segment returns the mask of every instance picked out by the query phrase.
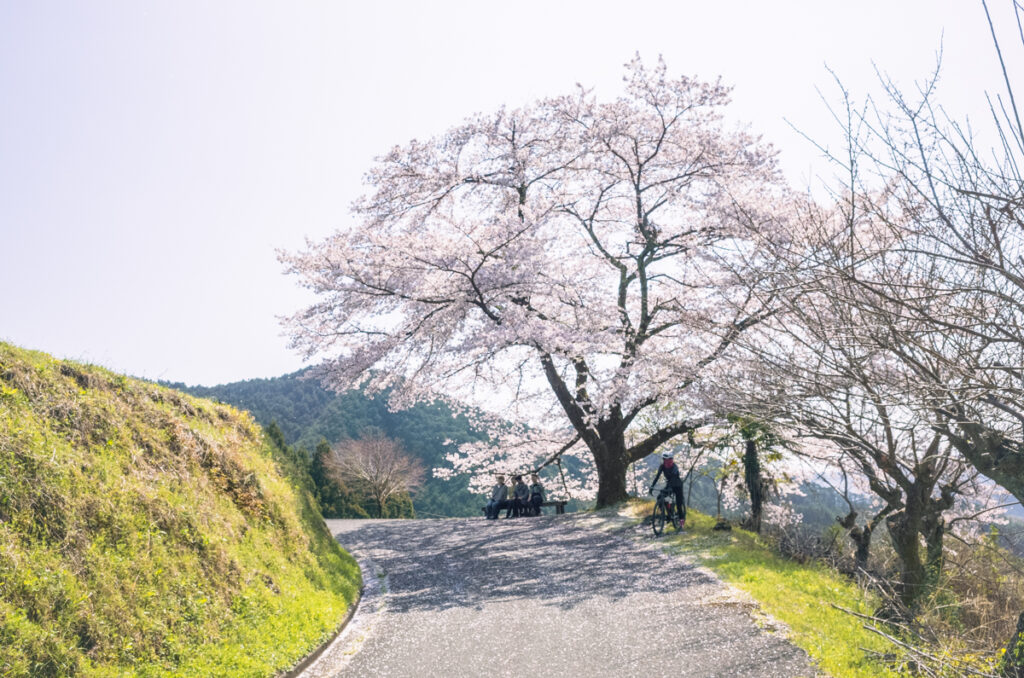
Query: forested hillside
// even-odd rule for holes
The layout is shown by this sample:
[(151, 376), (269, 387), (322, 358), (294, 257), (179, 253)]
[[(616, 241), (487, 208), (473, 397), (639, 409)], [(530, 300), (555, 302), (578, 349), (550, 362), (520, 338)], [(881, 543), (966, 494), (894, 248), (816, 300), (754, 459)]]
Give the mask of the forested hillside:
[(265, 434), (247, 413), (156, 385), (0, 343), (0, 675), (14, 677), (164, 675), (197, 676), (272, 675), (295, 664), (336, 628), (359, 591), (359, 569), (325, 529), (303, 464), (273, 435)]
[[(321, 387), (316, 380), (303, 378), (305, 370), (277, 378), (249, 380), (210, 387), (188, 387), (183, 384), (168, 384), (197, 396), (212, 398), (249, 411), (262, 424), (276, 423), (288, 443), (306, 450), (313, 465), (313, 474), (319, 488), (326, 515), (331, 513), (331, 496), (337, 493), (314, 462), (318, 443), (325, 440), (330, 443), (363, 437), (368, 431), (378, 430), (402, 443), (406, 450), (419, 459), (428, 470), (444, 464), (445, 441), (463, 442), (483, 439), (480, 434), (472, 430), (471, 423), (464, 415), (454, 416), (449, 408), (442, 404), (419, 405), (399, 412), (389, 412), (384, 398), (371, 399), (357, 391), (337, 395)], [(468, 478), (445, 480), (435, 478), (428, 472), (425, 484), (414, 493), (413, 502), (417, 516), (479, 516), (482, 498), (468, 492)]]
[[(444, 464), (445, 440), (460, 442), (483, 439), (464, 415), (452, 416), (451, 410), (442, 404), (422, 405), (398, 412), (389, 411), (383, 398), (372, 399), (354, 391), (338, 395), (321, 387), (317, 381), (304, 378), (305, 370), (277, 378), (249, 380), (211, 387), (189, 387), (179, 383), (168, 385), (198, 396), (212, 398), (249, 411), (263, 425), (277, 424), (287, 442), (307, 452), (325, 515), (340, 517), (366, 516), (372, 514), (356, 491), (347, 493), (330, 482), (319, 462), (318, 445), (324, 441), (331, 443), (350, 438), (360, 438), (366, 431), (379, 430), (398, 440), (429, 469)], [(417, 515), (476, 516), (483, 499), (467, 491), (468, 479), (460, 478), (449, 481), (433, 478), (428, 474), (427, 482), (412, 496)], [(806, 491), (792, 497), (795, 508), (802, 516), (808, 529), (818, 533), (834, 523), (836, 515), (847, 510), (840, 498), (831, 490), (809, 485)], [(714, 516), (717, 502), (713, 471), (695, 475), (690, 501), (697, 508)], [(659, 460), (654, 456), (639, 465), (643, 478), (649, 478)], [(729, 518), (739, 518), (747, 509), (745, 504), (726, 513)], [(396, 517), (406, 515), (401, 506), (393, 506), (389, 515)], [(567, 460), (569, 473), (574, 473), (574, 460)], [(574, 501), (570, 508), (579, 507)]]

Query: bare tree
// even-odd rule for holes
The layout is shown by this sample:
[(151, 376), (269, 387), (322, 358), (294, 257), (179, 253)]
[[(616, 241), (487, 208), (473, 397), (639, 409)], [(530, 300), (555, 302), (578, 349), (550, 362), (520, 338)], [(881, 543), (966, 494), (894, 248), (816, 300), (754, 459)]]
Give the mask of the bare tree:
[[(849, 529), (863, 565), (872, 531), (883, 518), (901, 564), (900, 589), (903, 606), (912, 611), (917, 600), (933, 588), (941, 570), (947, 511), (953, 510), (958, 495), (973, 492), (977, 474), (947, 439), (948, 416), (938, 404), (948, 402), (948, 395), (963, 389), (963, 376), (940, 357), (963, 352), (958, 336), (934, 331), (918, 317), (905, 312), (904, 305), (871, 292), (873, 280), (881, 282), (902, 300), (929, 289), (934, 277), (926, 266), (908, 266), (911, 255), (891, 249), (895, 240), (886, 223), (848, 208), (829, 212), (808, 213), (801, 227), (801, 236), (769, 247), (789, 264), (777, 267), (776, 288), (787, 292), (778, 296), (783, 310), (739, 340), (752, 359), (744, 388), (730, 388), (737, 402), (731, 408), (787, 426), (796, 436), (828, 442), (820, 460), (863, 479), (865, 487), (883, 501), (882, 510), (857, 531), (854, 512), (839, 522)], [(919, 300), (948, 315), (943, 298)], [(928, 383), (919, 378), (922, 370), (930, 375)]]
[(364, 439), (343, 441), (332, 447), (327, 464), (328, 471), (342, 480), (365, 487), (378, 507), (378, 517), (384, 517), (384, 509), (387, 501), (398, 494), (411, 491), (421, 485), (424, 477), (424, 469), (420, 461), (406, 453), (398, 441), (378, 435)]
[[(950, 118), (937, 99), (938, 72), (911, 92), (882, 77), (885, 97), (855, 107), (844, 90), (844, 106), (833, 110), (847, 135), (847, 153), (832, 160), (844, 171), (835, 193), (847, 232), (845, 260), (835, 259), (827, 268), (841, 294), (835, 295), (857, 321), (840, 329), (869, 339), (904, 378), (904, 386), (920, 416), (935, 433), (980, 471), (1024, 502), (1024, 131), (1011, 77), (986, 1), (981, 4), (992, 32), (995, 59), (1006, 88), (988, 99), (992, 116), (989, 142), (982, 144), (969, 124)], [(1008, 647), (1007, 675), (1024, 675), (1024, 618), (1021, 614), (1019, 629)], [(1023, 6), (1015, 1), (1008, 3), (1017, 21), (1012, 27), (1024, 49)]]
[[(844, 188), (837, 191), (850, 225), (865, 217), (888, 232), (885, 247), (859, 249), (860, 262), (884, 260), (901, 271), (895, 281), (882, 277), (850, 279), (859, 286), (859, 299), (871, 306), (885, 305), (918, 322), (926, 331), (900, 338), (902, 344), (914, 350), (900, 358), (935, 395), (936, 426), (973, 465), (1024, 501), (1024, 220), (1024, 132), (1012, 82), (993, 26), (993, 43), (1005, 84), (1004, 93), (989, 98), (992, 116), (990, 148), (980, 147), (970, 126), (950, 118), (937, 100), (938, 72), (910, 95), (883, 77), (885, 99), (857, 110), (844, 91), (845, 115), (839, 115), (848, 141), (848, 155), (832, 159), (844, 170)], [(945, 336), (944, 350), (936, 351), (930, 344), (935, 333)], [(961, 386), (950, 389), (945, 377), (956, 374)], [(1012, 3), (1020, 30), (1022, 4)], [(1024, 48), (1024, 31), (1019, 31), (1020, 48)], [(992, 27), (986, 2), (981, 4)]]

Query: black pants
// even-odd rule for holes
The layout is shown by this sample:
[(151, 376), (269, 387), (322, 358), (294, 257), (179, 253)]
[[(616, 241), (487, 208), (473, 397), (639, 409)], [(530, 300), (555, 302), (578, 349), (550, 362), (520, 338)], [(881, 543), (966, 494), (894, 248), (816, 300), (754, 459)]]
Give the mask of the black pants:
[(527, 504), (523, 499), (516, 497), (509, 503), (509, 506), (506, 514), (506, 518), (513, 517), (519, 517), (525, 515)]
[(672, 491), (675, 497), (676, 513), (680, 520), (685, 520), (686, 516), (686, 510), (683, 493), (683, 487), (681, 483), (677, 486), (673, 486), (671, 485), (667, 488)]
[(543, 502), (543, 496), (540, 494), (532, 494), (530, 500), (530, 505), (532, 512), (532, 516), (537, 516), (541, 515), (541, 505)]

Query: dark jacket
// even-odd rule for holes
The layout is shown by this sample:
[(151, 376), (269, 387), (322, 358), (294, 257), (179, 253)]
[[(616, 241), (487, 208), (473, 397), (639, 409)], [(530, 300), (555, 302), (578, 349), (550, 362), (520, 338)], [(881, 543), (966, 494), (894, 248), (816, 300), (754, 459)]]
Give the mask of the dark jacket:
[(682, 480), (678, 464), (673, 463), (671, 467), (666, 467), (663, 461), (658, 469), (655, 477), (651, 484), (652, 488), (657, 483), (660, 477), (664, 474), (668, 487), (678, 488), (682, 488)]

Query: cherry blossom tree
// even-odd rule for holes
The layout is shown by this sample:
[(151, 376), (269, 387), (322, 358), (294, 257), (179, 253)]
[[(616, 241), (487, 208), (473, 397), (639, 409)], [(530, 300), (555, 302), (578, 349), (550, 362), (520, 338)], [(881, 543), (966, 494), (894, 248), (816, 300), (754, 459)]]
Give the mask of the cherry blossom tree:
[[(663, 62), (648, 70), (638, 57), (626, 67), (624, 94), (607, 102), (581, 87), (577, 93), (472, 118), (429, 141), (412, 141), (385, 154), (366, 176), (368, 192), (354, 207), (359, 223), (301, 251), (280, 257), (319, 300), (289, 320), (292, 343), (308, 357), (324, 358), (319, 374), (326, 384), (340, 390), (362, 384), (373, 393), (393, 386), (392, 405), (399, 407), (431, 398), (482, 406), (515, 423), (527, 422), (553, 443), (537, 459), (578, 439), (591, 458), (597, 477), (596, 503), (602, 507), (625, 499), (628, 465), (698, 426), (709, 409), (699, 389), (704, 370), (724, 357), (737, 337), (772, 312), (769, 295), (751, 296), (765, 262), (750, 250), (751, 233), (767, 234), (785, 219), (788, 198), (777, 172), (773, 149), (745, 131), (726, 129), (721, 117), (729, 89), (717, 83), (670, 77)], [(680, 417), (638, 436), (637, 417), (664, 401), (678, 404)]]
[[(557, 472), (551, 476), (545, 492), (549, 499), (564, 499), (593, 500), (597, 492), (597, 479), (592, 467), (586, 464), (589, 454), (577, 435), (565, 442), (565, 431), (556, 431), (552, 434), (526, 425), (498, 421), (487, 427), (490, 432), (486, 440), (464, 443), (446, 455), (449, 466), (434, 469), (434, 476), (447, 479), (462, 475), (470, 476), (470, 490), (484, 494), (493, 486), (495, 474), (511, 477), (539, 473), (546, 467), (557, 468)], [(571, 470), (566, 472), (562, 461)]]

